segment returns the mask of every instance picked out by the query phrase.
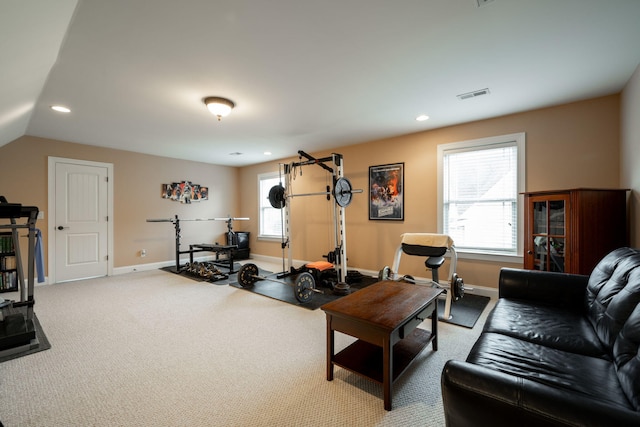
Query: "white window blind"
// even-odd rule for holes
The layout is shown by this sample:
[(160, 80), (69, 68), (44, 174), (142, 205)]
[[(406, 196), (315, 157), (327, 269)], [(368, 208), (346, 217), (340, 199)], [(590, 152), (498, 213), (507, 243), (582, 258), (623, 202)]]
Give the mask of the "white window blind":
[(441, 232), (451, 236), (457, 249), (480, 253), (514, 255), (521, 253), (519, 242), (519, 224), (521, 216), (518, 204), (518, 194), (524, 188), (520, 178), (525, 175), (519, 170), (523, 164), (524, 138), (522, 133), (522, 148), (519, 147), (519, 141), (512, 138), (492, 138), (444, 145), (439, 147), (441, 166)]
[(282, 235), (282, 218), (283, 210), (273, 208), (268, 199), (270, 189), (274, 186), (280, 184), (284, 186), (284, 182), (280, 183), (280, 178), (278, 173), (270, 173), (268, 174), (262, 174), (258, 176), (259, 194), (259, 214), (260, 222), (259, 237), (272, 238), (276, 238), (280, 239)]

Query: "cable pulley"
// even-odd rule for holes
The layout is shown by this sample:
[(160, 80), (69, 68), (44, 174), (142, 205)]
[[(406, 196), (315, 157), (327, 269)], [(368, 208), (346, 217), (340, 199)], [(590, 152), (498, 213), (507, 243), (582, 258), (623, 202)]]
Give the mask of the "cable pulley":
[(337, 179), (332, 192), (328, 191), (324, 192), (297, 194), (286, 194), (285, 189), (282, 185), (278, 185), (274, 186), (270, 189), (268, 198), (271, 206), (277, 209), (281, 209), (285, 206), (287, 197), (296, 197), (322, 195), (333, 196), (336, 203), (341, 207), (346, 207), (351, 203), (353, 194), (356, 193), (363, 193), (362, 189), (354, 190), (350, 182), (347, 178), (342, 177)]

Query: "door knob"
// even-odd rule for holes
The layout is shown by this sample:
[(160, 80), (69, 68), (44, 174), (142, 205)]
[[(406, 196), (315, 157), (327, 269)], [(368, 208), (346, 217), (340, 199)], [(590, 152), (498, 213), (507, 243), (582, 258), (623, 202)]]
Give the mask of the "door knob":
[(59, 230), (68, 229), (69, 227), (58, 226), (57, 229)]

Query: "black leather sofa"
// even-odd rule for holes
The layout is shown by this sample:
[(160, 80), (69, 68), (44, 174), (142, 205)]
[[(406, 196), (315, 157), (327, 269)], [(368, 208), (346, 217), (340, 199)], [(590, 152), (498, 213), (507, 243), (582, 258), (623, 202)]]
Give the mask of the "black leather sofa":
[(640, 250), (620, 247), (604, 257), (589, 276), (502, 268), (499, 280), (499, 298), (486, 321), (482, 332), (465, 361), (451, 360), (446, 363), (441, 376), (441, 384), (446, 426), (640, 426)]

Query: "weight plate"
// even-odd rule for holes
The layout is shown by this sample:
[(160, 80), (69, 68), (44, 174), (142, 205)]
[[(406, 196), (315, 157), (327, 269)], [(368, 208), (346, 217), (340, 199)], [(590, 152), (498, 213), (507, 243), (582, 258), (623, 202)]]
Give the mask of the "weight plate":
[(348, 295), (350, 292), (350, 286), (348, 283), (344, 282), (339, 282), (335, 284), (333, 291), (334, 294), (339, 295)]
[(352, 187), (350, 181), (346, 178), (342, 177), (337, 180), (334, 187), (334, 197), (337, 204), (341, 207), (347, 207), (351, 203), (352, 197)]
[(402, 278), (402, 282), (408, 283), (415, 284), (416, 282), (414, 277), (410, 275), (404, 275)]
[(456, 274), (454, 274), (452, 278), (453, 288), (453, 301), (457, 301), (463, 298), (465, 289), (463, 280)]
[(309, 272), (303, 272), (298, 275), (295, 281), (294, 288), (295, 296), (297, 300), (301, 303), (306, 303), (312, 300), (314, 292), (313, 290), (315, 287), (315, 281), (313, 277)]
[(256, 276), (257, 276), (259, 271), (257, 266), (251, 263), (247, 263), (242, 266), (239, 270), (237, 276), (238, 283), (244, 288), (252, 287), (254, 283), (258, 280)]
[(285, 204), (285, 190), (283, 186), (279, 185), (275, 185), (270, 189), (268, 198), (270, 203), (273, 208), (280, 209), (284, 208)]
[(393, 274), (393, 273), (389, 266), (385, 266), (384, 268), (379, 271), (378, 278), (379, 281), (383, 281), (392, 280)]

